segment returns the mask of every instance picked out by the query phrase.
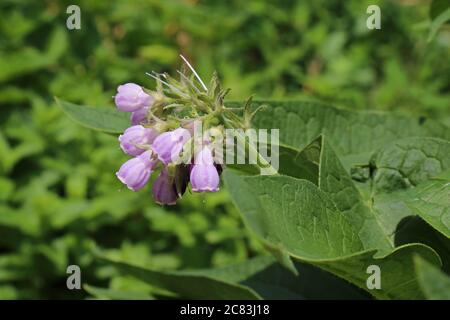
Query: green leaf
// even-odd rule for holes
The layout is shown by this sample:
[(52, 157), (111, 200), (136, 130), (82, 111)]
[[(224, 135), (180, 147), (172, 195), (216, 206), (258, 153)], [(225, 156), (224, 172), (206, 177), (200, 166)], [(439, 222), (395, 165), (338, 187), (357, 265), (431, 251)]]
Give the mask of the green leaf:
[(50, 65), (55, 62), (52, 57), (45, 54), (39, 51), (33, 47), (24, 47), (19, 50), (20, 51), (3, 53), (5, 52), (0, 53), (0, 70), (2, 70), (0, 77), (0, 83), (5, 82), (16, 77), (42, 69)]
[[(327, 135), (331, 144), (347, 170), (353, 165), (368, 164), (374, 151), (397, 139), (411, 137), (432, 137), (450, 140), (450, 128), (438, 122), (418, 117), (411, 117), (380, 112), (358, 112), (337, 108), (320, 103), (303, 101), (256, 101), (252, 104), (254, 108), (262, 104), (268, 107), (257, 113), (252, 123), (256, 128), (275, 129), (280, 129), (280, 143), (298, 150), (301, 150), (321, 134)], [(231, 108), (241, 104), (234, 102), (229, 102)]]
[(431, 22), (430, 29), (427, 41), (432, 41), (435, 36), (440, 28), (448, 21), (450, 20), (450, 7), (441, 13)]
[(434, 249), (440, 257), (442, 261), (442, 268), (445, 272), (450, 273), (450, 243), (447, 238), (425, 221), (419, 216), (413, 216), (408, 216), (401, 220), (394, 235), (395, 246), (399, 246), (411, 243), (422, 243)]
[[(307, 181), (284, 176), (268, 177), (243, 177), (225, 170), (225, 179), (228, 185), (233, 185), (230, 192), (242, 213), (246, 224), (263, 239), (275, 246), (280, 246), (296, 259), (314, 264), (345, 279), (366, 290), (367, 267), (374, 264), (379, 266), (383, 271), (383, 280), (382, 290), (373, 290), (368, 292), (379, 298), (420, 298), (412, 267), (412, 254), (419, 253), (437, 265), (441, 262), (433, 250), (424, 245), (414, 244), (392, 249), (390, 254), (380, 256), (375, 248), (370, 249), (370, 245), (379, 242), (369, 237), (377, 237), (374, 231), (357, 230), (357, 217), (347, 217), (335, 207), (330, 198), (313, 184)], [(365, 223), (375, 218), (365, 216)]]
[[(255, 106), (263, 103), (268, 106), (267, 111), (260, 112), (255, 118), (254, 124), (261, 128), (280, 128), (280, 137), (281, 143), (301, 149), (323, 132), (329, 138), (328, 142), (342, 161), (347, 172), (351, 169), (367, 169), (367, 179), (371, 178), (369, 162), (373, 161), (376, 171), (374, 181), (375, 189), (386, 192), (391, 192), (400, 188), (417, 185), (447, 169), (450, 165), (449, 150), (450, 128), (437, 122), (426, 119), (409, 117), (385, 113), (363, 112), (352, 112), (316, 103), (299, 101), (283, 102), (264, 102), (255, 102)], [(293, 165), (283, 164), (281, 160), (279, 173), (301, 178), (305, 178), (302, 168), (289, 169), (284, 167), (293, 168)], [(448, 234), (448, 220), (446, 210), (446, 204), (442, 203), (436, 210), (443, 210), (441, 215), (446, 232), (441, 227), (441, 232)], [(347, 184), (350, 189), (354, 189), (347, 176), (340, 175), (342, 179), (347, 179)], [(447, 199), (444, 188), (439, 190), (443, 200)], [(358, 183), (360, 193), (367, 187)], [(354, 204), (361, 209), (361, 199)], [(373, 197), (369, 195), (364, 200), (371, 202)], [(322, 170), (328, 167), (321, 165)], [(397, 222), (399, 217), (392, 218)], [(381, 150), (374, 155), (377, 149)], [(331, 174), (335, 169), (330, 169)], [(335, 197), (335, 202), (340, 197)]]
[(450, 142), (434, 138), (408, 138), (392, 142), (375, 154), (373, 159), (375, 170), (372, 185), (372, 200), (376, 211), (388, 213), (385, 215), (381, 214), (383, 220), (391, 220), (393, 216), (399, 215), (404, 217), (417, 214), (437, 230), (450, 239), (450, 156)]
[[(285, 175), (301, 178), (311, 181), (316, 181), (318, 176), (318, 161), (320, 148), (317, 144), (317, 141), (314, 141), (301, 152), (289, 146), (281, 145), (277, 145), (278, 152), (277, 152), (279, 164), (278, 165), (278, 173)], [(247, 164), (230, 164), (226, 166), (246, 173), (250, 175), (256, 175), (260, 174), (260, 167), (254, 163), (254, 165), (245, 163)], [(270, 151), (271, 146), (264, 145), (260, 143), (257, 147), (262, 148), (266, 148)], [(271, 157), (275, 156), (273, 153)], [(271, 159), (265, 159), (268, 161)]]
[(412, 267), (412, 254), (420, 254), (437, 265), (441, 260), (434, 250), (424, 244), (408, 244), (396, 248), (392, 235), (405, 215), (379, 209), (375, 210), (364, 200), (332, 149), (325, 139), (321, 137), (319, 175), (316, 183), (283, 175), (273, 176), (243, 176), (226, 169), (224, 173), (225, 181), (235, 202), (243, 215), (246, 225), (250, 228), (266, 242), (283, 249), (296, 259), (314, 264), (343, 278), (366, 290), (367, 267), (372, 264), (379, 265), (383, 271), (383, 284), (381, 290), (371, 290), (370, 293), (379, 298), (420, 298)]
[(319, 259), (331, 259), (350, 254), (356, 251), (364, 249), (363, 245), (350, 224), (344, 218), (327, 195), (311, 182), (286, 176), (262, 176), (244, 177), (227, 170), (224, 173), (225, 180), (233, 198), (244, 215), (244, 220), (248, 226), (269, 243), (273, 245), (282, 247), (295, 257), (301, 257), (312, 260)]
[[(397, 221), (399, 217), (403, 218), (413, 215), (418, 215), (438, 231), (448, 238), (450, 238), (450, 190), (449, 179), (444, 179), (439, 176), (434, 179), (421, 184), (415, 188), (404, 191), (399, 191), (375, 195), (373, 199), (373, 209), (380, 213), (380, 220), (383, 225), (389, 225)], [(393, 232), (396, 230), (390, 230)]]
[(391, 192), (395, 190), (413, 187), (438, 175), (442, 172), (450, 169), (450, 142), (435, 138), (414, 137), (393, 141), (376, 153), (372, 161), (373, 161), (376, 171), (373, 181), (374, 185), (374, 192), (378, 193), (383, 192)]
[(385, 253), (389, 252), (393, 247), (393, 242), (390, 240), (386, 231), (379, 223), (377, 214), (370, 209), (369, 205), (365, 203), (361, 194), (354, 184), (349, 174), (347, 173), (331, 146), (323, 136), (322, 138), (319, 169), (319, 176), (318, 187), (328, 195), (336, 207), (358, 232), (358, 236), (362, 241), (365, 249), (369, 249), (376, 248)]
[(405, 201), (406, 205), (415, 213), (425, 220), (428, 223), (448, 238), (450, 238), (450, 186), (449, 179), (441, 179), (437, 178), (437, 179), (421, 185), (410, 193), (410, 199)]
[(450, 300), (450, 277), (428, 262), (420, 257), (416, 256), (414, 259), (415, 268), (417, 275), (418, 281), (423, 291), (426, 298), (433, 300)]
[(92, 129), (109, 133), (122, 133), (126, 128), (130, 126), (130, 114), (125, 112), (121, 112), (114, 108), (99, 107), (99, 108), (78, 105), (55, 98), (57, 103), (69, 117), (78, 123), (91, 129)]

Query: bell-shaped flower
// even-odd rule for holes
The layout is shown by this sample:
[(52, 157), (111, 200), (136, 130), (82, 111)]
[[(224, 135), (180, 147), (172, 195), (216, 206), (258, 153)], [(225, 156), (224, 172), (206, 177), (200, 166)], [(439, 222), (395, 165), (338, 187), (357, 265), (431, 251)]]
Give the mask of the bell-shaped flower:
[(157, 154), (159, 159), (165, 164), (177, 161), (178, 157), (182, 150), (185, 143), (189, 140), (191, 136), (188, 130), (183, 128), (178, 128), (178, 129), (160, 134), (154, 141), (152, 144), (153, 151)]
[(190, 176), (190, 180), (192, 187), (192, 191), (197, 192), (215, 192), (219, 190), (219, 186), (220, 180), (218, 171), (214, 163), (213, 157), (211, 151), (208, 146), (204, 146), (200, 152), (196, 155), (194, 164), (191, 169)]
[(157, 131), (151, 128), (146, 128), (141, 125), (134, 125), (134, 126), (127, 128), (123, 134), (119, 136), (118, 141), (119, 139), (121, 149), (126, 153), (133, 156), (137, 156), (141, 154), (146, 150), (144, 146), (149, 146), (155, 139), (158, 135)]
[(125, 162), (120, 168), (116, 175), (120, 181), (126, 185), (131, 191), (136, 191), (144, 187), (148, 181), (151, 174), (157, 162), (157, 160), (152, 157), (152, 151), (148, 150), (140, 155)]
[(155, 202), (159, 204), (173, 205), (176, 204), (178, 197), (174, 183), (169, 177), (167, 169), (163, 168), (160, 174), (154, 182), (152, 187), (152, 191)]
[(118, 109), (122, 111), (129, 112), (133, 112), (138, 110), (144, 107), (150, 106), (153, 102), (153, 97), (145, 92), (142, 87), (136, 84), (132, 83), (125, 83), (127, 84), (120, 85), (117, 90), (118, 91), (115, 97), (115, 103)]

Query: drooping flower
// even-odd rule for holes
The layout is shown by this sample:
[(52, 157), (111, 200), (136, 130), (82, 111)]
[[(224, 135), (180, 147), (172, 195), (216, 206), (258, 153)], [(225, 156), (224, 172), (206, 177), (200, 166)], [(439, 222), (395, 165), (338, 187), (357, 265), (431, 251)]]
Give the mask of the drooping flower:
[(159, 159), (165, 164), (175, 161), (182, 150), (185, 143), (189, 140), (191, 136), (188, 130), (183, 128), (179, 128), (172, 131), (166, 132), (161, 134), (153, 141), (152, 146), (153, 151), (157, 154)]
[(133, 156), (137, 156), (143, 153), (146, 150), (141, 146), (149, 145), (153, 142), (158, 135), (157, 131), (151, 128), (146, 128), (141, 125), (135, 125), (126, 129), (123, 134), (119, 136), (118, 141), (119, 139), (121, 149), (126, 153)]
[[(223, 149), (225, 128), (242, 130), (251, 129), (251, 119), (261, 107), (252, 110), (252, 99), (248, 99), (242, 108), (230, 108), (225, 105), (224, 99), (229, 90), (221, 88), (218, 76), (214, 74), (210, 82), (211, 86), (208, 88), (198, 74), (186, 59), (181, 55), (186, 67), (179, 74), (179, 80), (165, 73), (145, 73), (157, 81), (156, 90), (149, 91), (134, 83), (127, 83), (118, 87), (115, 102), (119, 110), (129, 112), (131, 125), (119, 138), (121, 150), (135, 158), (124, 163), (116, 174), (118, 178), (132, 190), (139, 190), (147, 183), (152, 172), (157, 166), (162, 167), (161, 172), (155, 181), (152, 190), (156, 202), (162, 204), (174, 204), (185, 193), (190, 183), (194, 192), (214, 192), (219, 190), (220, 178), (223, 167)], [(192, 151), (195, 151), (195, 161), (192, 165)], [(202, 148), (197, 152), (198, 145)], [(238, 145), (238, 150), (243, 147)]]
[(219, 185), (220, 181), (219, 174), (214, 162), (211, 151), (208, 146), (204, 146), (200, 152), (196, 155), (194, 164), (192, 167), (190, 174), (190, 180), (192, 187), (192, 191), (197, 192), (215, 192), (219, 190)]
[(143, 106), (145, 107), (139, 109), (136, 111), (132, 112), (130, 119), (131, 120), (131, 124), (134, 125), (142, 124), (146, 119), (148, 111), (150, 107), (146, 106)]
[(173, 182), (169, 177), (167, 169), (163, 168), (160, 174), (154, 182), (152, 187), (152, 191), (155, 202), (159, 204), (175, 205), (178, 198), (175, 186)]
[(157, 161), (152, 155), (153, 155), (151, 150), (148, 150), (140, 155), (125, 162), (120, 168), (116, 175), (120, 181), (126, 185), (131, 191), (136, 191), (144, 187), (146, 183), (147, 183)]
[(145, 92), (144, 91), (141, 86), (133, 83), (125, 83), (127, 84), (120, 85), (117, 90), (118, 92), (115, 97), (115, 103), (118, 109), (122, 111), (129, 112), (137, 111), (139, 109), (150, 106), (153, 102), (153, 97)]

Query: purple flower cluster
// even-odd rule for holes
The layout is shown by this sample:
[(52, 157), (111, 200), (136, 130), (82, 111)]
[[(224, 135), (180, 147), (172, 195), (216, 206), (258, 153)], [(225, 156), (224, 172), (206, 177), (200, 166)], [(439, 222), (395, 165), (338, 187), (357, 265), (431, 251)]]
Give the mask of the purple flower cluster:
[(138, 84), (128, 83), (118, 87), (118, 92), (115, 98), (116, 107), (121, 111), (131, 112), (131, 126), (125, 130), (123, 134), (119, 136), (120, 147), (127, 154), (134, 157), (122, 165), (116, 175), (120, 181), (126, 185), (130, 190), (136, 191), (141, 189), (147, 184), (153, 171), (160, 168), (160, 173), (153, 184), (152, 190), (155, 201), (160, 204), (173, 205), (185, 190), (177, 190), (176, 179), (183, 181), (190, 181), (194, 192), (214, 192), (219, 190), (219, 174), (220, 168), (216, 167), (211, 150), (208, 146), (204, 146), (194, 157), (194, 162), (185, 173), (186, 177), (177, 177), (180, 171), (176, 170), (177, 160), (185, 145), (192, 138), (189, 130), (182, 127), (169, 131), (161, 132), (152, 127), (152, 123), (148, 118), (148, 114), (155, 102), (151, 94), (146, 93)]

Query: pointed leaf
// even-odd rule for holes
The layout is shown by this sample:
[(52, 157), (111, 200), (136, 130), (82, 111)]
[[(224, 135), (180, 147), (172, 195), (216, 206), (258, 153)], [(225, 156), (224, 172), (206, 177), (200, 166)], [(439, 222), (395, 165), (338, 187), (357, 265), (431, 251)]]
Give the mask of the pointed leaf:
[(126, 112), (121, 112), (114, 108), (98, 107), (90, 107), (71, 103), (55, 98), (57, 103), (69, 117), (78, 123), (88, 128), (109, 133), (122, 133), (131, 124), (130, 119), (130, 114)]

